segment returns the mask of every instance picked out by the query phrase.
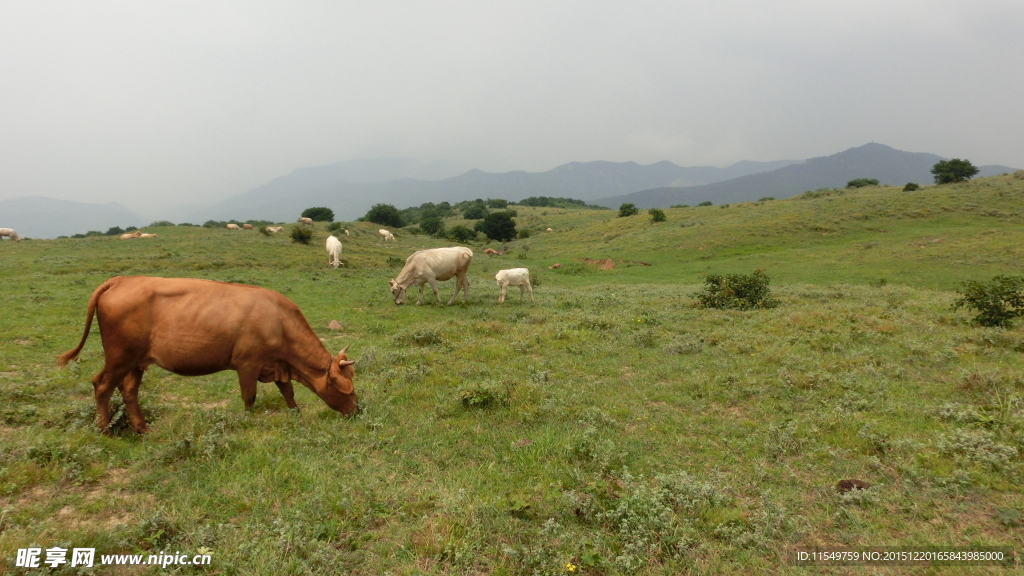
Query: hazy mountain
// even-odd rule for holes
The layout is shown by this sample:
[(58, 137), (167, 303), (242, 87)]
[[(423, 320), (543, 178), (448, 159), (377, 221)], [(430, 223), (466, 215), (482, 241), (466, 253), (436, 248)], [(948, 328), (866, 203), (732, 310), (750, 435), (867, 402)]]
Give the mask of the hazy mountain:
[(103, 232), (112, 227), (142, 226), (146, 222), (138, 215), (117, 202), (111, 202), (104, 204), (86, 203), (62, 200), (39, 196), (31, 196), (4, 200), (0, 200), (0, 227), (14, 228), (22, 237), (41, 238), (53, 238), (60, 235), (68, 235), (95, 230)]
[[(871, 143), (829, 156), (814, 158), (764, 173), (747, 175), (729, 180), (685, 188), (660, 187), (596, 200), (595, 204), (616, 208), (623, 203), (634, 203), (640, 208), (663, 207), (679, 204), (696, 205), (706, 200), (718, 204), (751, 201), (764, 197), (787, 198), (800, 194), (804, 191), (825, 188), (844, 187), (851, 180), (858, 178), (874, 178), (887, 185), (902, 185), (907, 183), (930, 184), (935, 180), (929, 170), (943, 158), (934, 154), (903, 152), (878, 143)], [(990, 176), (1016, 170), (1005, 166), (987, 165), (979, 167), (979, 176)]]
[(426, 202), (457, 201), (479, 198), (502, 198), (513, 201), (532, 196), (559, 196), (589, 200), (658, 187), (702, 184), (775, 169), (798, 161), (755, 162), (743, 161), (726, 168), (704, 167), (682, 167), (666, 161), (644, 166), (633, 162), (572, 162), (541, 173), (518, 171), (495, 173), (472, 170), (457, 176), (434, 181), (406, 178), (383, 182), (374, 179), (401, 172), (406, 161), (382, 159), (341, 163), (322, 167), (300, 169), (253, 190), (230, 198), (211, 207), (195, 213), (194, 220), (217, 219), (265, 219), (285, 221), (296, 220), (303, 209), (313, 206), (326, 206), (333, 209), (338, 219), (351, 220), (361, 216), (375, 203), (391, 203), (401, 208)]

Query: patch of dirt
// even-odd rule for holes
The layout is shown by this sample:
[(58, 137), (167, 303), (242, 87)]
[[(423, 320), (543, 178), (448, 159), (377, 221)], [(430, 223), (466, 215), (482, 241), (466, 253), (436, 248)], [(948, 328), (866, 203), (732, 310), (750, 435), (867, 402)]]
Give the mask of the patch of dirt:
[(582, 261), (588, 264), (596, 266), (602, 270), (609, 270), (614, 269), (616, 265), (614, 261), (610, 259), (599, 259), (581, 258), (576, 259)]

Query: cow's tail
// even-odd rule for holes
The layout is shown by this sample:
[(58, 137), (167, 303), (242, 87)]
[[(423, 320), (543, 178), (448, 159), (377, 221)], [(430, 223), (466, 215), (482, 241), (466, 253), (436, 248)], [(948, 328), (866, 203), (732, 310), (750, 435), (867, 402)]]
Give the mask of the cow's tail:
[(87, 308), (87, 316), (84, 331), (81, 339), (78, 345), (74, 348), (58, 356), (57, 361), (57, 365), (61, 367), (65, 366), (70, 361), (75, 359), (81, 351), (85, 344), (90, 332), (92, 322), (99, 299), (102, 294), (114, 286), (116, 277), (108, 280), (95, 289), (90, 298)]

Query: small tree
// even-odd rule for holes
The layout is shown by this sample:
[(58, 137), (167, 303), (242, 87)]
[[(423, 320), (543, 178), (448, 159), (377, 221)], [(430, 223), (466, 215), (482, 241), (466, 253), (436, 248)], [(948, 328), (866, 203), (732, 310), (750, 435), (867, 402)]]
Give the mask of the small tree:
[(367, 213), (364, 217), (365, 220), (374, 223), (399, 228), (403, 227), (405, 223), (399, 211), (394, 205), (380, 203), (374, 205)]
[(698, 206), (709, 206), (713, 205), (711, 201), (706, 201), (699, 203)]
[(664, 211), (657, 208), (653, 208), (648, 210), (652, 223), (664, 222), (666, 219), (666, 215)]
[(317, 222), (332, 222), (335, 216), (332, 209), (325, 207), (311, 207), (303, 211), (301, 215), (303, 217), (309, 218)]
[(953, 303), (953, 309), (970, 308), (981, 312), (973, 320), (983, 326), (1009, 326), (1014, 318), (1024, 315), (1024, 276), (1009, 276), (997, 275), (988, 283), (973, 281), (966, 281), (963, 288), (956, 291), (962, 296)]
[(920, 187), (918, 184), (910, 182), (909, 182), (904, 186), (903, 191), (909, 192), (910, 191), (915, 191), (919, 189)]
[(479, 204), (473, 203), (463, 211), (463, 218), (471, 220), (480, 220), (485, 218), (488, 214), (487, 208), (483, 203)]
[(422, 231), (429, 235), (444, 236), (445, 230), (445, 222), (439, 217), (429, 217), (420, 222), (419, 226)]
[(125, 231), (117, 225), (108, 229), (104, 234), (110, 236), (123, 234)]
[(456, 225), (448, 231), (448, 238), (453, 241), (461, 243), (465, 243), (475, 239), (477, 235), (477, 232), (462, 225)]
[(937, 184), (955, 183), (967, 180), (976, 175), (980, 171), (968, 160), (955, 159), (941, 161), (935, 164), (931, 171)]
[(505, 209), (509, 204), (507, 200), (501, 199), (488, 199), (486, 202), (486, 207), (494, 209)]
[(639, 210), (634, 203), (624, 203), (620, 205), (618, 217), (627, 217), (635, 215), (639, 213)]
[(509, 212), (505, 211), (489, 213), (483, 220), (480, 227), (481, 231), (491, 239), (503, 242), (509, 241), (516, 238), (516, 224)]
[(876, 179), (862, 178), (858, 178), (848, 182), (846, 188), (858, 188), (868, 186), (878, 186), (880, 181)]

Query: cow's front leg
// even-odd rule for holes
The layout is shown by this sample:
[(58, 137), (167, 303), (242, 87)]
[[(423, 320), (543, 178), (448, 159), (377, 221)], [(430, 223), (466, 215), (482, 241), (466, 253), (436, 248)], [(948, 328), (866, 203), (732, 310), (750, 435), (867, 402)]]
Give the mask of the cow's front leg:
[(257, 393), (257, 385), (260, 368), (254, 370), (249, 368), (240, 368), (237, 370), (239, 379), (240, 390), (244, 406), (246, 410), (252, 409)]
[(282, 382), (275, 382), (285, 400), (289, 409), (298, 409), (296, 402), (294, 400), (294, 390), (291, 381), (286, 381)]
[(500, 288), (500, 292), (499, 296), (498, 303), (504, 303), (506, 295), (506, 290), (507, 286), (503, 284)]

